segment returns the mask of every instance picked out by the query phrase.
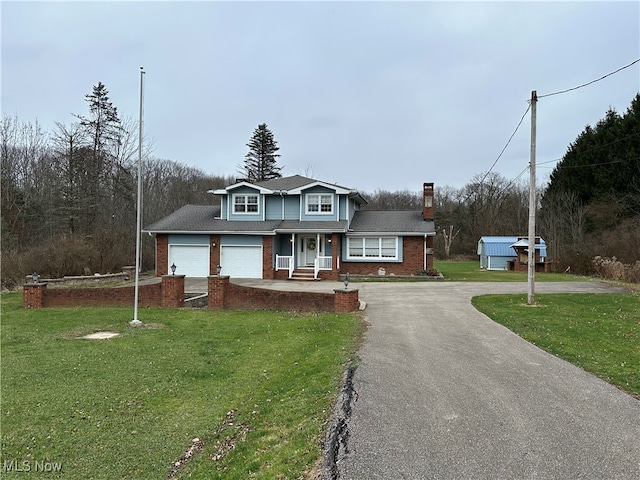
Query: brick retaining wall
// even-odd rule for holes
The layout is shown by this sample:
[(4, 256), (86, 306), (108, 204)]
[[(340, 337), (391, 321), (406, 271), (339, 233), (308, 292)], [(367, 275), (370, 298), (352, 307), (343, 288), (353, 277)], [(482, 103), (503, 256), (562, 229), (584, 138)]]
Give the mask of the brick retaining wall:
[[(345, 290), (336, 289), (333, 293), (282, 291), (242, 286), (230, 282), (228, 276), (209, 276), (208, 281), (208, 307), (213, 310), (229, 309), (240, 310), (285, 310), (311, 312), (350, 312), (359, 310), (359, 301), (358, 290), (351, 289)], [(134, 304), (135, 286), (108, 288), (65, 288), (47, 289), (47, 283), (25, 284), (23, 290), (23, 309), (34, 309), (59, 306), (126, 306)], [(184, 306), (184, 289), (185, 279), (184, 275), (164, 275), (159, 283), (139, 286), (139, 305), (146, 307), (159, 307), (176, 308)]]
[(336, 290), (332, 293), (281, 291), (242, 286), (230, 282), (228, 276), (211, 276), (208, 281), (209, 289), (209, 309), (259, 310), (287, 310), (311, 312), (350, 312), (359, 310), (359, 301), (358, 290)]

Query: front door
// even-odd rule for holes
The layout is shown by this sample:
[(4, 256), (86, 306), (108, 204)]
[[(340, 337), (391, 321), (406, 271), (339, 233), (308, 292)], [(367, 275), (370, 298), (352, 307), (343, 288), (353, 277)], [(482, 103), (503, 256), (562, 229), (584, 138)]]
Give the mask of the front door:
[(320, 236), (321, 242), (318, 246), (317, 235), (299, 235), (298, 252), (298, 267), (313, 267), (315, 259), (318, 255), (322, 255), (322, 240), (323, 236)]

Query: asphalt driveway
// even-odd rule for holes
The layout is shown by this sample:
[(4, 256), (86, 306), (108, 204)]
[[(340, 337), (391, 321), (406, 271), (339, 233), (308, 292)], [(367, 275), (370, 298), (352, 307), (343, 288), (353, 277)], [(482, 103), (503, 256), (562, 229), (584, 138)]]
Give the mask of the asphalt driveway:
[[(346, 448), (341, 449), (334, 478), (360, 480), (387, 479), (640, 479), (640, 402), (582, 370), (535, 347), (475, 310), (470, 303), (471, 296), (487, 293), (526, 293), (527, 283), (434, 283), (372, 283), (352, 284), (367, 303), (367, 318), (370, 325), (360, 355), (360, 362), (353, 379), (355, 394), (347, 424)], [(536, 293), (565, 292), (612, 292), (611, 287), (594, 283), (537, 283)]]

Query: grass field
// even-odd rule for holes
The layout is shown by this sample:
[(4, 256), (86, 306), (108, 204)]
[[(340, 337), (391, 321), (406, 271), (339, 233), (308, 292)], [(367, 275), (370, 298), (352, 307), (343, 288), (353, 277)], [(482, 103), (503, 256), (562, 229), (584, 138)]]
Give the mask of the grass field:
[[(503, 282), (527, 282), (527, 272), (503, 271), (498, 271), (481, 269), (479, 265), (479, 261), (450, 261), (436, 260), (434, 263), (434, 268), (444, 275), (445, 280), (454, 281), (480, 281)], [(546, 282), (581, 281), (589, 281), (589, 277), (559, 273), (535, 273), (535, 281)]]
[[(26, 478), (48, 467), (47, 478), (82, 479), (135, 479), (182, 478), (209, 479), (284, 478), (297, 479), (310, 470), (320, 455), (321, 435), (334, 403), (341, 376), (360, 340), (363, 327), (358, 315), (344, 314), (301, 315), (269, 312), (216, 312), (191, 310), (143, 309), (139, 317), (148, 327), (134, 328), (127, 325), (133, 314), (131, 308), (52, 308), (40, 310), (22, 310), (20, 294), (2, 294), (1, 368), (1, 410), (3, 478)], [(120, 333), (119, 337), (106, 340), (77, 339), (84, 334), (105, 330)], [(174, 463), (192, 456), (177, 467)], [(15, 471), (26, 466), (31, 472)]]
[(525, 339), (543, 349), (580, 367), (640, 398), (640, 294), (554, 294), (536, 296), (536, 307), (527, 306), (527, 297), (523, 295), (486, 295), (473, 298), (473, 305), (492, 319), (508, 328)]

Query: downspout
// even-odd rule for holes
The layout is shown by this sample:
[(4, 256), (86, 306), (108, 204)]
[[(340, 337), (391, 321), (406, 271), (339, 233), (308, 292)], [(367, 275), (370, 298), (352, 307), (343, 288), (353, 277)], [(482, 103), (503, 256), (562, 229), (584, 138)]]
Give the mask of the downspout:
[(427, 235), (425, 232), (424, 236), (423, 249), (424, 247), (423, 264), (423, 269), (426, 273), (427, 269)]

